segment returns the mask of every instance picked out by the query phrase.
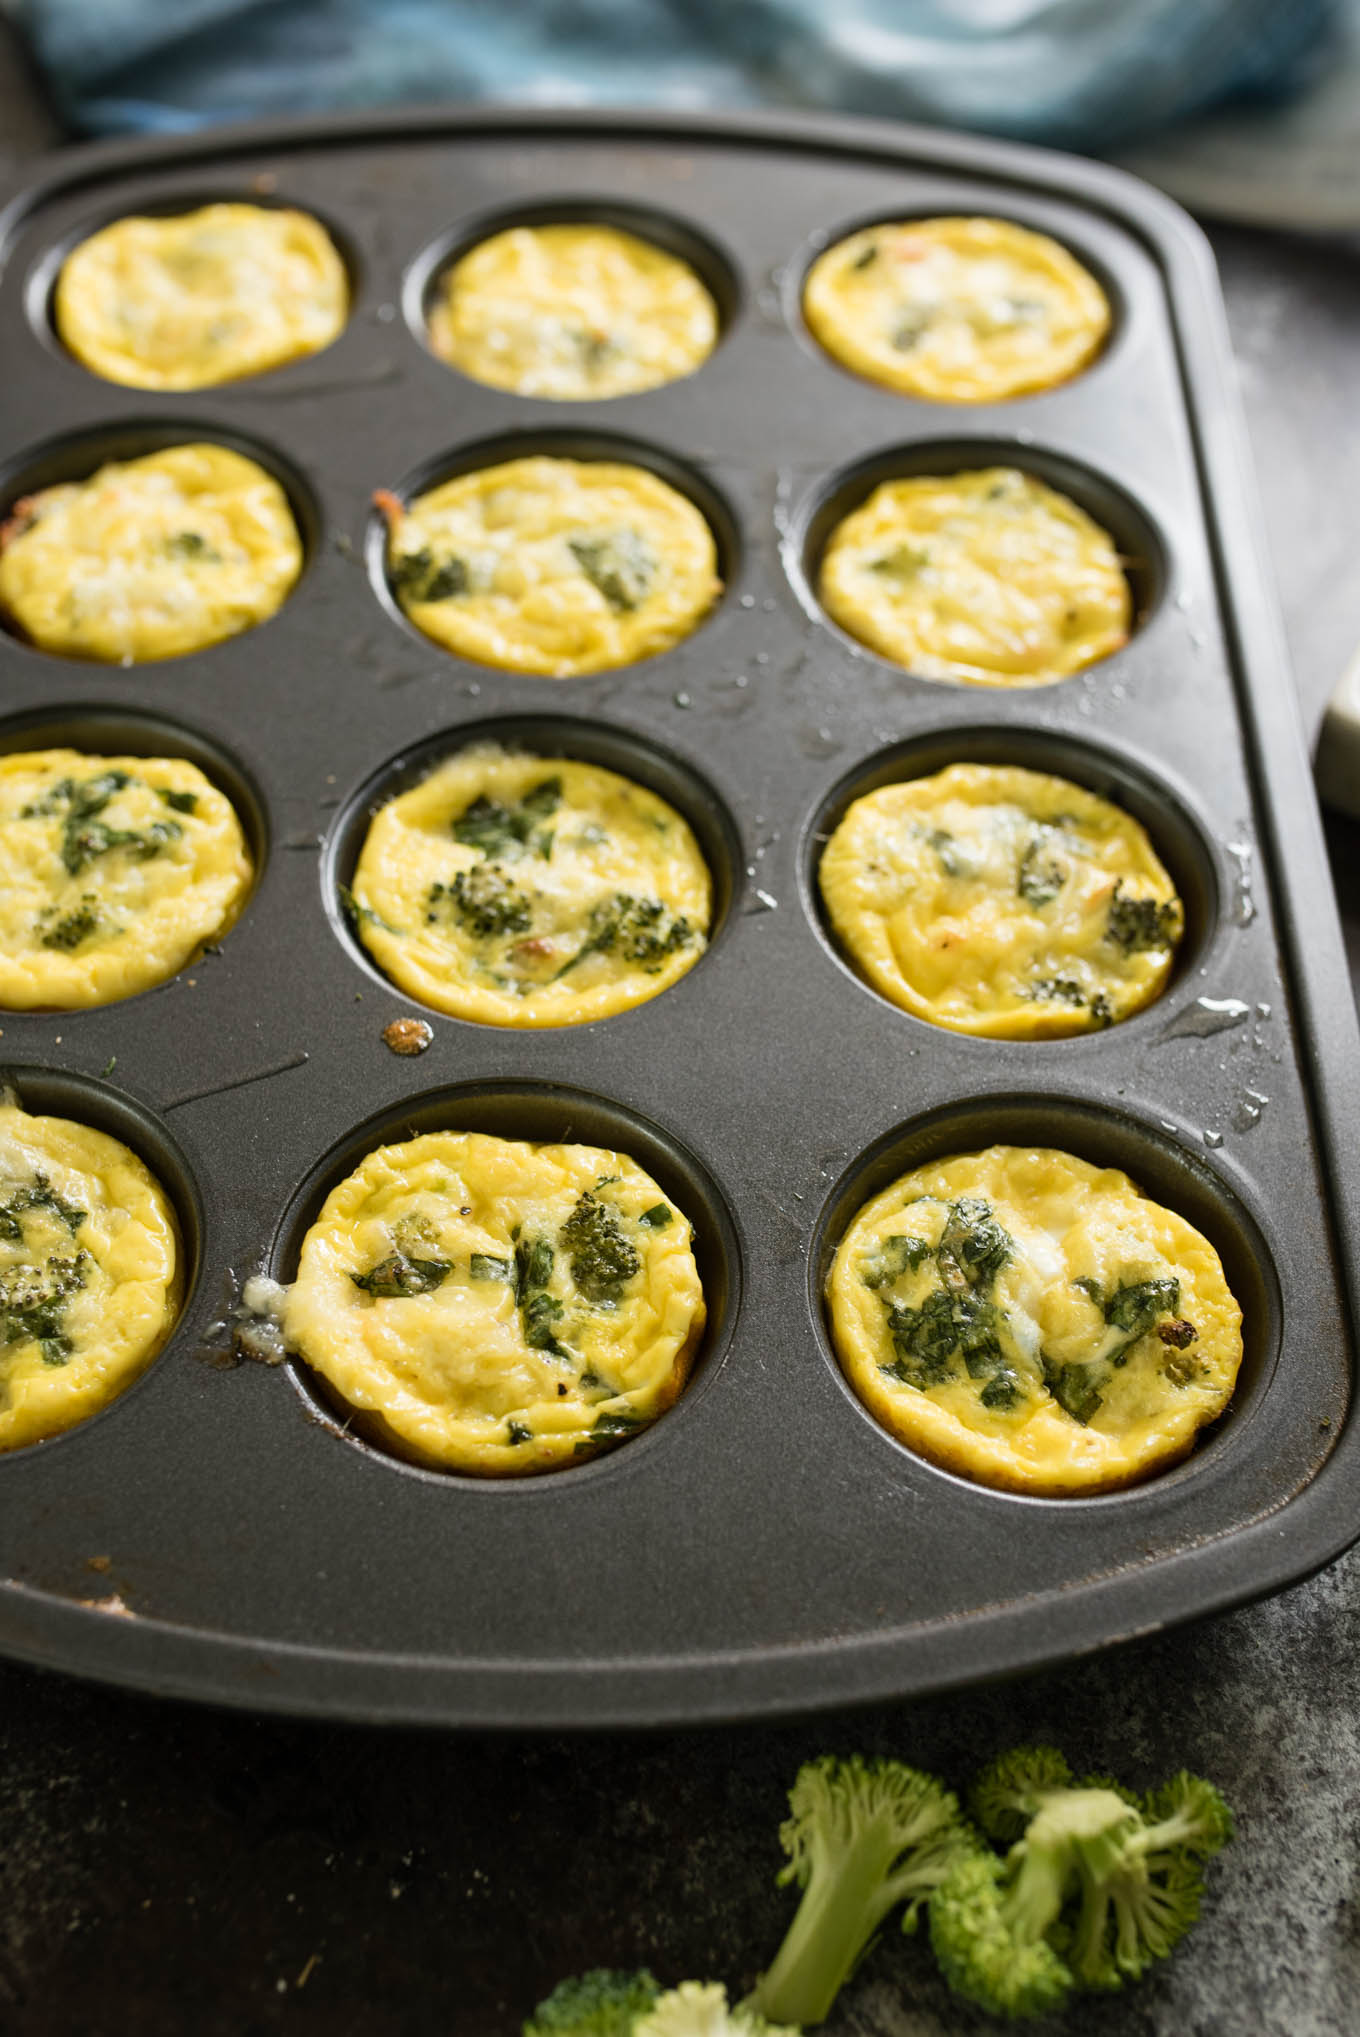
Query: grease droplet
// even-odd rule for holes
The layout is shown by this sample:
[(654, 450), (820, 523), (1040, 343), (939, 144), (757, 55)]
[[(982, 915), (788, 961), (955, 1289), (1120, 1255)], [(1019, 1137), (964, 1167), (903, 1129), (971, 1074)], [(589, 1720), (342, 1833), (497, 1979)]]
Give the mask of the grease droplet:
[(1223, 1146), (1223, 1134), (1218, 1131), (1206, 1128), (1202, 1134), (1205, 1145), (1213, 1150)]
[(384, 1042), (393, 1053), (402, 1056), (419, 1055), (428, 1049), (434, 1038), (433, 1028), (426, 1021), (413, 1017), (404, 1017), (391, 1021), (383, 1030), (382, 1037)]

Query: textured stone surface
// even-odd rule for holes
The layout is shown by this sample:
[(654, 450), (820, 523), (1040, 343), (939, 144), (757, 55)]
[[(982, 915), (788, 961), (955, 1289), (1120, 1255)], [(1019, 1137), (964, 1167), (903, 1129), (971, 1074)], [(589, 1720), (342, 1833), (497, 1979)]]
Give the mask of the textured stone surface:
[[(1262, 1606), (1002, 1688), (789, 1727), (631, 1738), (505, 1740), (313, 1727), (161, 1704), (0, 1666), (0, 2031), (6, 2036), (264, 2037), (509, 2037), (530, 2005), (562, 1975), (595, 1963), (651, 1963), (663, 1978), (720, 1975), (740, 1988), (775, 1948), (793, 1902), (774, 1885), (784, 1793), (801, 1758), (824, 1750), (896, 1753), (963, 1783), (978, 1760), (1021, 1738), (1054, 1737), (1075, 1762), (1149, 1785), (1184, 1764), (1219, 1779), (1239, 1812), (1240, 1839), (1213, 1869), (1207, 1911), (1195, 1935), (1157, 1976), (1122, 1997), (1088, 1999), (1049, 2028), (1085, 2037), (1351, 2037), (1360, 2027), (1360, 1553)], [(1360, 265), (1345, 251), (1234, 230), (1217, 234), (1277, 575), (1310, 730), (1360, 629), (1360, 438)], [(998, 2027), (944, 1995), (923, 1945), (891, 1934), (840, 2000), (828, 2037), (957, 2037)], [(0, 34), (0, 156), (37, 148), (51, 132)], [(1360, 971), (1360, 828), (1336, 821), (1328, 833), (1356, 968)]]

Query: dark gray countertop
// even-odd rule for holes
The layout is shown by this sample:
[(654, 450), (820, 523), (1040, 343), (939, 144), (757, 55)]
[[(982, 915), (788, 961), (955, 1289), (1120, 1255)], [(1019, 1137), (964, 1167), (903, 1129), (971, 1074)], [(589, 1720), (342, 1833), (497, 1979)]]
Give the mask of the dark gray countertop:
[[(979, 1759), (1020, 1738), (1057, 1738), (1075, 1763), (1150, 1783), (1185, 1765), (1219, 1779), (1239, 1812), (1240, 1839), (1213, 1871), (1207, 1916), (1173, 1961), (1126, 1996), (1087, 1999), (1051, 2029), (1142, 2037), (1349, 2037), (1360, 2021), (1360, 1551), (1267, 1603), (1003, 1688), (778, 1728), (518, 1740), (320, 1726), (187, 1709), (0, 1665), (0, 2030), (10, 2037), (81, 2031), (84, 2037), (247, 2037), (280, 2030), (329, 2037), (509, 2037), (530, 2005), (562, 1975), (596, 1963), (651, 1964), (664, 1979), (718, 1976), (741, 1988), (773, 1951), (792, 1903), (774, 1886), (783, 1795), (801, 1758), (821, 1750), (893, 1752), (961, 1782)], [(1214, 232), (1300, 698), (1311, 735), (1341, 665), (1360, 639), (1360, 410), (1360, 258), (1350, 249), (1227, 228)], [(998, 2027), (946, 1996), (923, 1946), (891, 1935), (840, 1999), (829, 2037), (954, 2037)], [(54, 132), (0, 36), (0, 162), (44, 147)], [(1354, 972), (1360, 982), (1360, 827), (1337, 819), (1327, 829)]]

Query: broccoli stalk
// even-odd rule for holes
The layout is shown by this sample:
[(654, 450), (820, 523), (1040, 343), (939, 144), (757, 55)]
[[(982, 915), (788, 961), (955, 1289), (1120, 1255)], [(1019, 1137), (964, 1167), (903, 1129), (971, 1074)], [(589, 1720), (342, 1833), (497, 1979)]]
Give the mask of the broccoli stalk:
[(902, 1928), (912, 1932), (921, 1906), (958, 1859), (977, 1851), (977, 1843), (960, 1812), (957, 1799), (932, 1778), (896, 1761), (824, 1758), (803, 1765), (790, 1793), (791, 1816), (779, 1833), (789, 1860), (777, 1879), (798, 1884), (805, 1892), (780, 1950), (749, 1998), (749, 2006), (773, 2020), (802, 2024), (821, 2023), (882, 1923), (897, 1906), (906, 1904)]
[(1098, 1777), (1078, 1785), (1058, 1751), (1041, 1747), (1019, 1749), (989, 1764), (974, 1787), (971, 1809), (990, 1838), (1012, 1845), (1004, 1860), (983, 1856), (955, 1868), (942, 1883), (931, 1905), (931, 1942), (950, 1986), (992, 2013), (1019, 2019), (1044, 2013), (1060, 2004), (1073, 1989), (1116, 1989), (1170, 1952), (1196, 1919), (1203, 1889), (1198, 1864), (1218, 1851), (1232, 1835), (1232, 1814), (1214, 1786), (1183, 1772), (1143, 1800)]

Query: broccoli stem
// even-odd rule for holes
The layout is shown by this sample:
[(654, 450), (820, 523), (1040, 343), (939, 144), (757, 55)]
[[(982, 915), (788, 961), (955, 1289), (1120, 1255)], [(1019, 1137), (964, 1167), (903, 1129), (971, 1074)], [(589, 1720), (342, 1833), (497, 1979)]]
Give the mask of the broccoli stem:
[(888, 1873), (900, 1849), (900, 1836), (886, 1812), (866, 1824), (834, 1866), (826, 1856), (814, 1859), (810, 1881), (781, 1948), (749, 2000), (769, 2021), (817, 2024), (826, 2019), (838, 1994), (894, 1905), (913, 1891), (910, 1872), (895, 1880)]

